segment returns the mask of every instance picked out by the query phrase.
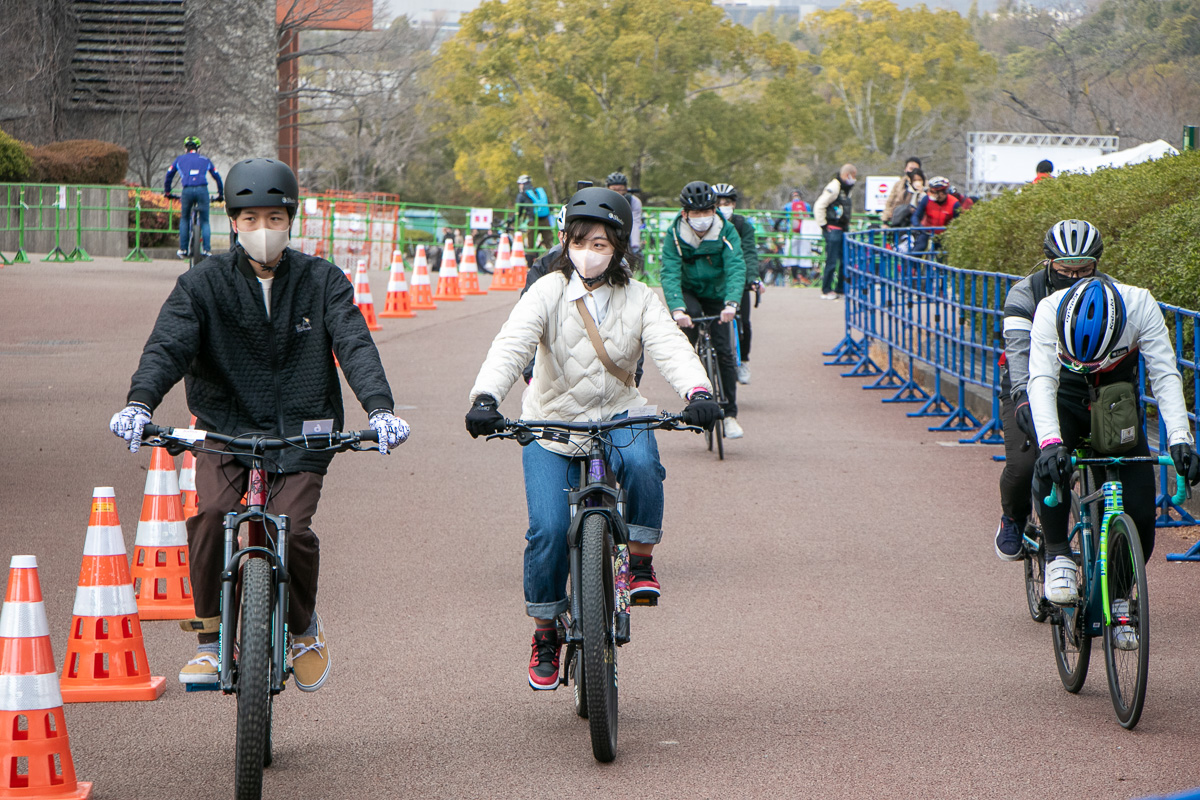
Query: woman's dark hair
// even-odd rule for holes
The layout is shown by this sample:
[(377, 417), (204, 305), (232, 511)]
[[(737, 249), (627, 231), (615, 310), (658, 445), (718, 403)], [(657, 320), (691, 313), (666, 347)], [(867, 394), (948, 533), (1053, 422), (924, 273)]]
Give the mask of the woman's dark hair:
[(919, 176), (923, 182), (927, 182), (926, 176), (922, 169), (918, 167), (911, 171), (908, 175), (910, 181), (914, 178)]
[(1036, 167), (1036, 172), (1041, 173), (1052, 173), (1054, 168), (1052, 162), (1048, 160), (1041, 160)]
[(922, 167), (921, 159), (915, 156), (911, 156), (905, 160), (905, 164), (911, 163), (915, 163), (918, 168)]
[(619, 230), (614, 226), (590, 219), (575, 219), (568, 222), (564, 230), (564, 239), (561, 253), (551, 266), (560, 271), (569, 280), (575, 268), (568, 256), (569, 244), (582, 242), (591, 232), (594, 226), (600, 226), (614, 249), (612, 260), (604, 275), (608, 283), (615, 286), (624, 286), (629, 283), (633, 270), (640, 265), (640, 259), (631, 251), (628, 239), (622, 239)]

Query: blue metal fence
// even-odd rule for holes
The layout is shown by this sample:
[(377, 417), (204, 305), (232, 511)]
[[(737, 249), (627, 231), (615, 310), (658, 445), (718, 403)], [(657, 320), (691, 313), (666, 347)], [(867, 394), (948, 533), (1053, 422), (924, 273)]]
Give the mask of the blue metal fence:
[[(1002, 310), (1009, 288), (1021, 278), (1008, 274), (958, 269), (938, 262), (941, 253), (913, 253), (908, 246), (918, 229), (876, 229), (849, 233), (845, 238), (845, 334), (835, 347), (825, 352), (827, 365), (850, 368), (841, 375), (871, 380), (863, 389), (892, 391), (882, 402), (922, 404), (908, 417), (941, 419), (929, 431), (962, 434), (961, 444), (1004, 444), (1000, 418), (1000, 358), (1003, 353)], [(1200, 372), (1197, 368), (1196, 340), (1200, 329), (1200, 312), (1162, 304), (1162, 309), (1173, 334), (1177, 362), (1192, 401), (1189, 414), (1194, 430), (1200, 411)], [(1191, 514), (1170, 502), (1170, 492), (1159, 492), (1159, 526), (1197, 525)], [(980, 421), (967, 406), (968, 386), (980, 387), (990, 399), (990, 417)], [(1141, 393), (1148, 408), (1158, 410), (1141, 369)], [(1168, 555), (1168, 560), (1200, 560), (1199, 542), (1188, 553)], [(919, 364), (931, 374), (928, 390), (915, 379)], [(1160, 467), (1159, 486), (1170, 486), (1167, 467)], [(1165, 424), (1158, 418), (1158, 441), (1166, 441)], [(886, 357), (885, 367), (875, 360)]]

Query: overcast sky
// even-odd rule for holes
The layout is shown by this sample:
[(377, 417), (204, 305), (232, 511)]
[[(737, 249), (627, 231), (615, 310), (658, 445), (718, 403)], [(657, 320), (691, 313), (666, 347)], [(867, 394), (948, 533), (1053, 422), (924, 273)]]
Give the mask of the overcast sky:
[(473, 9), (479, 4), (479, 0), (383, 0), (391, 15), (407, 14), (411, 16), (417, 16), (424, 15), (433, 10), (468, 11)]

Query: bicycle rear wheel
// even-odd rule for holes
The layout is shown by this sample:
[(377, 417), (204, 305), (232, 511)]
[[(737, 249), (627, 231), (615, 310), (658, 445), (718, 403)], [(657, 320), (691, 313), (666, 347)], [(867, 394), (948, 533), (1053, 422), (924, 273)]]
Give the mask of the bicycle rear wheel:
[(261, 800), (263, 770), (270, 757), (271, 691), (271, 649), (272, 579), (270, 563), (261, 558), (251, 558), (245, 564), (242, 575), (241, 632), (236, 693), (237, 697), (237, 721), (235, 771), (235, 797), (239, 800)]
[(1030, 616), (1034, 622), (1043, 622), (1048, 615), (1047, 602), (1044, 597), (1045, 557), (1045, 550), (1040, 526), (1031, 523), (1027, 526), (1025, 535), (1033, 544), (1032, 548), (1027, 541), (1024, 548), (1024, 571), (1027, 605)]
[(584, 520), (581, 533), (580, 624), (584, 640), (581, 648), (589, 724), (594, 758), (601, 762), (611, 762), (616, 756), (618, 716), (617, 668), (614, 623), (614, 584), (611, 534), (607, 519), (603, 514), (591, 513)]
[(197, 265), (204, 259), (202, 247), (202, 233), (200, 225), (200, 218), (199, 213), (193, 213), (191, 219), (189, 264), (191, 268)]
[(1104, 627), (1104, 649), (1109, 688), (1117, 718), (1123, 727), (1131, 729), (1137, 725), (1143, 709), (1148, 675), (1149, 615), (1145, 562), (1137, 529), (1131, 518), (1123, 513), (1110, 521), (1107, 542), (1107, 567), (1105, 579), (1110, 603), (1124, 611), (1120, 619), (1113, 613), (1112, 623)]

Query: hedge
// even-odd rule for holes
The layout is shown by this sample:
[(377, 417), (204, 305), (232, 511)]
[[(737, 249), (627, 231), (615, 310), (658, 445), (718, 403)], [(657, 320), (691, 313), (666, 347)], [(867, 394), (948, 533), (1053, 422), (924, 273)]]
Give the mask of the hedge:
[(943, 236), (947, 263), (959, 268), (1028, 275), (1043, 258), (1042, 243), (1046, 231), (1057, 221), (1068, 218), (1085, 219), (1099, 228), (1106, 244), (1100, 268), (1117, 279), (1149, 288), (1160, 301), (1200, 310), (1200, 190), (1200, 151), (1194, 151), (1126, 167), (1100, 170), (1090, 175), (1067, 174), (1006, 192), (1000, 197), (978, 204), (954, 221)]
[(17, 183), (26, 181), (32, 168), (32, 160), (26, 151), (26, 145), (0, 130), (0, 182), (8, 182)]
[(36, 183), (100, 185), (114, 185), (123, 183), (127, 172), (129, 156), (127, 149), (112, 143), (96, 140), (69, 140), (29, 149), (33, 164), (29, 180)]

